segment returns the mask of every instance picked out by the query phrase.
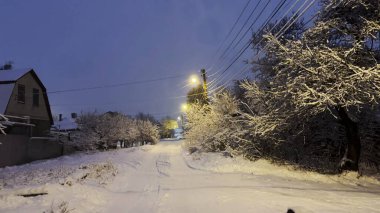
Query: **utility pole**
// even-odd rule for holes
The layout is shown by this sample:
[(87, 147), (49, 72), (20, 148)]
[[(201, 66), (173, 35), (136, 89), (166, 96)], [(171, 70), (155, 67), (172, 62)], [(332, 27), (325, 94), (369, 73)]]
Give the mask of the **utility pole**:
[(206, 71), (205, 69), (201, 69), (201, 74), (203, 81), (203, 93), (206, 103), (208, 103), (208, 97), (207, 84)]

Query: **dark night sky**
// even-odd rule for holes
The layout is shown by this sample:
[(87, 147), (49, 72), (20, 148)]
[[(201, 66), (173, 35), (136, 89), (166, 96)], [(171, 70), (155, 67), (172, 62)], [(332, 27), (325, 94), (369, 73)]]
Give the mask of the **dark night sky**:
[[(184, 75), (182, 77), (142, 84), (76, 92), (49, 94), (53, 114), (87, 111), (96, 109), (100, 111), (120, 111), (130, 115), (142, 111), (160, 117), (167, 115), (176, 116), (180, 110), (180, 105), (186, 98), (170, 98), (185, 95), (189, 88), (183, 87), (190, 74), (196, 74), (211, 61), (213, 55), (233, 24), (247, 0), (66, 0), (62, 1), (42, 0), (0, 0), (0, 25), (2, 29), (0, 35), (0, 63), (10, 60), (14, 61), (14, 68), (34, 68), (49, 91), (106, 85), (178, 75)], [(263, 15), (267, 16), (279, 0), (273, 0)], [(252, 4), (258, 1), (252, 1), (248, 10), (252, 10)]]

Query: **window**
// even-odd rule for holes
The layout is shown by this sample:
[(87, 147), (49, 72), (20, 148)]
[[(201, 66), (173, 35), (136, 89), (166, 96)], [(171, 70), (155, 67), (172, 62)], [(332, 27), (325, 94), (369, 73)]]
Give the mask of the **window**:
[(20, 103), (25, 103), (25, 86), (26, 85), (18, 84), (18, 92), (17, 101)]
[(35, 88), (33, 88), (33, 106), (39, 106), (39, 90)]

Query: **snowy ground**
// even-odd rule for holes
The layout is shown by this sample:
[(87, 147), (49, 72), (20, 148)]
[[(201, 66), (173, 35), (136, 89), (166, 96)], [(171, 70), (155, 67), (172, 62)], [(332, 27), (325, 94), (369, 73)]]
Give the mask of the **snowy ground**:
[[(77, 154), (60, 158), (0, 169), (0, 212), (65, 212), (60, 210), (67, 209), (71, 212), (286, 212), (288, 208), (293, 208), (297, 213), (302, 212), (380, 212), (380, 183), (370, 178), (363, 178), (357, 179), (355, 174), (351, 173), (344, 176), (328, 176), (291, 170), (285, 167), (274, 166), (265, 161), (250, 162), (240, 158), (226, 158), (218, 154), (206, 153), (187, 155), (182, 149), (180, 141), (165, 141), (157, 145), (88, 154)], [(31, 194), (44, 194), (39, 196), (25, 197)]]

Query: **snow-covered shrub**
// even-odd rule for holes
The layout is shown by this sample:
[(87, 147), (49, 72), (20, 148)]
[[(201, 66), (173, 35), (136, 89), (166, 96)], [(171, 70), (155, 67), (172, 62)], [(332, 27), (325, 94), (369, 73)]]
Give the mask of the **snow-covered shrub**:
[(239, 122), (238, 101), (226, 92), (214, 97), (209, 104), (205, 105), (199, 104), (192, 104), (187, 112), (188, 123), (186, 125), (187, 132), (186, 135), (187, 140), (186, 141), (189, 148), (194, 147), (206, 151), (227, 151), (234, 155), (243, 153), (243, 151), (247, 149), (250, 144), (245, 138), (248, 133)]

